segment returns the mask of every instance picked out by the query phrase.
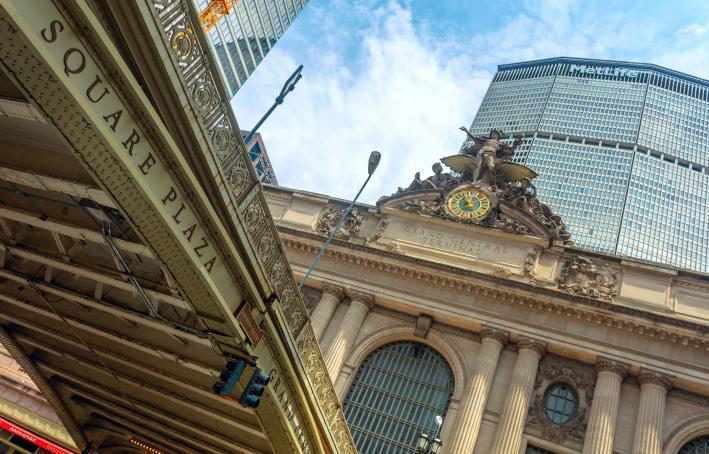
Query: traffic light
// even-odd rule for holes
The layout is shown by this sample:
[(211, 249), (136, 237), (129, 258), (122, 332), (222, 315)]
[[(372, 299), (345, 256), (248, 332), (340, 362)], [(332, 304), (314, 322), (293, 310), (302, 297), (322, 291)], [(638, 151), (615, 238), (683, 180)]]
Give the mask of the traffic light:
[(229, 359), (224, 369), (220, 375), (220, 380), (213, 385), (213, 391), (217, 394), (223, 395), (225, 396), (230, 395), (247, 365), (256, 366), (255, 362), (251, 360), (239, 359)]
[(270, 382), (270, 377), (261, 370), (257, 368), (253, 374), (240, 399), (240, 402), (244, 407), (257, 408), (260, 402), (260, 397), (264, 392), (264, 387)]

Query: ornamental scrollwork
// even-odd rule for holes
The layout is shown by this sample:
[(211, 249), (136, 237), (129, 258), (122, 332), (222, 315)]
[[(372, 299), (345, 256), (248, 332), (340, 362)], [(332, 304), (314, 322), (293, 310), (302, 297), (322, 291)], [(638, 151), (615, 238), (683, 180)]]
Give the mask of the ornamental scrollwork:
[(586, 257), (577, 256), (573, 256), (565, 262), (560, 274), (556, 280), (558, 284), (558, 290), (575, 295), (604, 300), (608, 300), (617, 295), (617, 281), (616, 271), (608, 263), (596, 261)]
[[(570, 438), (582, 442), (585, 434), (588, 414), (593, 396), (596, 375), (594, 367), (556, 355), (546, 355), (540, 362), (539, 368), (535, 382), (535, 389), (527, 418), (527, 422), (540, 430), (545, 438), (557, 443), (561, 443)], [(554, 424), (546, 414), (546, 406), (544, 400), (545, 395), (550, 386), (557, 383), (564, 383), (574, 389), (578, 397), (577, 409), (567, 422), (560, 424)]]
[[(362, 223), (363, 219), (358, 210), (355, 206), (344, 220), (334, 238), (345, 240), (349, 240), (358, 234)], [(320, 235), (329, 236), (337, 225), (345, 209), (334, 207), (330, 207), (323, 212), (317, 224), (316, 230)]]

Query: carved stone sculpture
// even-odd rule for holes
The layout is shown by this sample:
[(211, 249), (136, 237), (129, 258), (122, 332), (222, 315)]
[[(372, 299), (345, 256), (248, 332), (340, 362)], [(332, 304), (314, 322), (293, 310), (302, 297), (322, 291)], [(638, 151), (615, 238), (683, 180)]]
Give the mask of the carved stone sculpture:
[(434, 174), (422, 180), (420, 172), (416, 173), (412, 182), (405, 188), (399, 187), (395, 194), (380, 199), (377, 205), (394, 207), (409, 213), (446, 218), (455, 222), (468, 223), (496, 228), (515, 234), (533, 234), (571, 245), (570, 234), (560, 217), (538, 199), (537, 190), (532, 181), (537, 175), (533, 170), (510, 160), (515, 150), (522, 142), (518, 137), (511, 145), (502, 140), (503, 134), (500, 130), (492, 130), (487, 137), (476, 137), (465, 128), (461, 128), (473, 142), (459, 154), (445, 157), (439, 161), (451, 169), (450, 173), (444, 172), (441, 163), (435, 163), (432, 168)]
[(571, 294), (604, 300), (608, 300), (617, 295), (617, 282), (616, 271), (607, 263), (600, 263), (585, 257), (572, 256), (564, 265), (557, 279), (558, 289)]
[[(530, 424), (537, 427), (542, 433), (544, 437), (557, 443), (563, 443), (566, 439), (573, 438), (582, 442), (586, 430), (587, 416), (592, 400), (596, 375), (594, 367), (556, 355), (546, 355), (540, 362), (539, 368), (535, 382), (535, 390), (527, 419)], [(568, 421), (562, 424), (553, 424), (546, 414), (546, 406), (544, 400), (545, 393), (554, 383), (565, 383), (575, 390), (578, 398), (578, 405), (575, 412)]]
[[(323, 236), (329, 236), (339, 221), (345, 209), (330, 207), (321, 215), (316, 227), (316, 231)], [(340, 228), (335, 236), (338, 239), (348, 240), (358, 233), (362, 222), (362, 217), (355, 206), (345, 219)]]

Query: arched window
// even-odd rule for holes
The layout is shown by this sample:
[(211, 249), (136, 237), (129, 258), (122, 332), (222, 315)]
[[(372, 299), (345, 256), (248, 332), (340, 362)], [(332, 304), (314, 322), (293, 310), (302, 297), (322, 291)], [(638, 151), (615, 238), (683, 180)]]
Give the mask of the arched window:
[(388, 344), (370, 353), (359, 368), (343, 404), (345, 415), (358, 451), (364, 453), (414, 453), (417, 440), (422, 432), (433, 435), (438, 427), (435, 421), (436, 414), (445, 417), (454, 387), (453, 372), (444, 358), (437, 351), (419, 342), (401, 341)]
[(706, 435), (699, 437), (692, 440), (687, 443), (679, 450), (678, 454), (709, 454), (709, 435)]

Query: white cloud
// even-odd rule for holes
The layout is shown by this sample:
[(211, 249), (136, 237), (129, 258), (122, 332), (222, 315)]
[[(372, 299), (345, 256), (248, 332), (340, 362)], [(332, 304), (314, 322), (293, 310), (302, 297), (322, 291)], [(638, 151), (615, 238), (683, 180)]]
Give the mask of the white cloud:
[(703, 35), (709, 32), (709, 22), (702, 24), (695, 23), (680, 28), (677, 32), (677, 36), (689, 35), (694, 37)]
[[(441, 157), (456, 153), (464, 137), (456, 128), (470, 123), (492, 75), (488, 72), (475, 70), (474, 62), (467, 56), (456, 56), (452, 47), (416, 32), (413, 27), (410, 11), (393, 3), (373, 13), (380, 18), (362, 34), (362, 53), (356, 77), (347, 69), (341, 57), (328, 49), (320, 49), (319, 67), (304, 67), (302, 80), (261, 131), (280, 184), (350, 199), (366, 176), (366, 159), (372, 149), (383, 153), (382, 163), (362, 197), (363, 201), (374, 202), (378, 197), (408, 184), (416, 171), (427, 174), (431, 165)], [(259, 69), (259, 85), (275, 94), (297, 62), (277, 48), (268, 55), (269, 65)], [(254, 93), (236, 96), (234, 104), (240, 122), (245, 129), (255, 122), (268, 105), (253, 106), (260, 96)]]
[[(650, 61), (703, 77), (709, 76), (709, 51), (704, 44), (689, 41), (683, 46), (668, 46), (661, 18), (654, 22), (651, 16), (629, 21), (638, 11), (609, 8), (592, 2), (567, 0), (526, 0), (523, 9), (508, 17), (490, 32), (478, 33), (472, 28), (469, 36), (441, 36), (430, 31), (429, 22), (415, 27), (411, 10), (406, 0), (391, 0), (383, 6), (373, 7), (373, 0), (363, 0), (354, 3), (334, 0), (325, 7), (313, 2), (308, 5), (322, 34), (314, 37), (312, 33), (295, 34), (305, 63), (302, 81), (260, 130), (281, 185), (351, 199), (366, 176), (366, 158), (373, 148), (383, 153), (382, 162), (361, 200), (371, 203), (408, 183), (417, 170), (427, 177), (431, 165), (443, 156), (456, 153), (463, 139), (457, 127), (471, 123), (498, 64), (561, 56)], [(268, 109), (283, 82), (299, 62), (277, 45), (235, 98), (233, 104), (242, 127), (249, 128)], [(345, 25), (332, 17), (358, 18)]]

